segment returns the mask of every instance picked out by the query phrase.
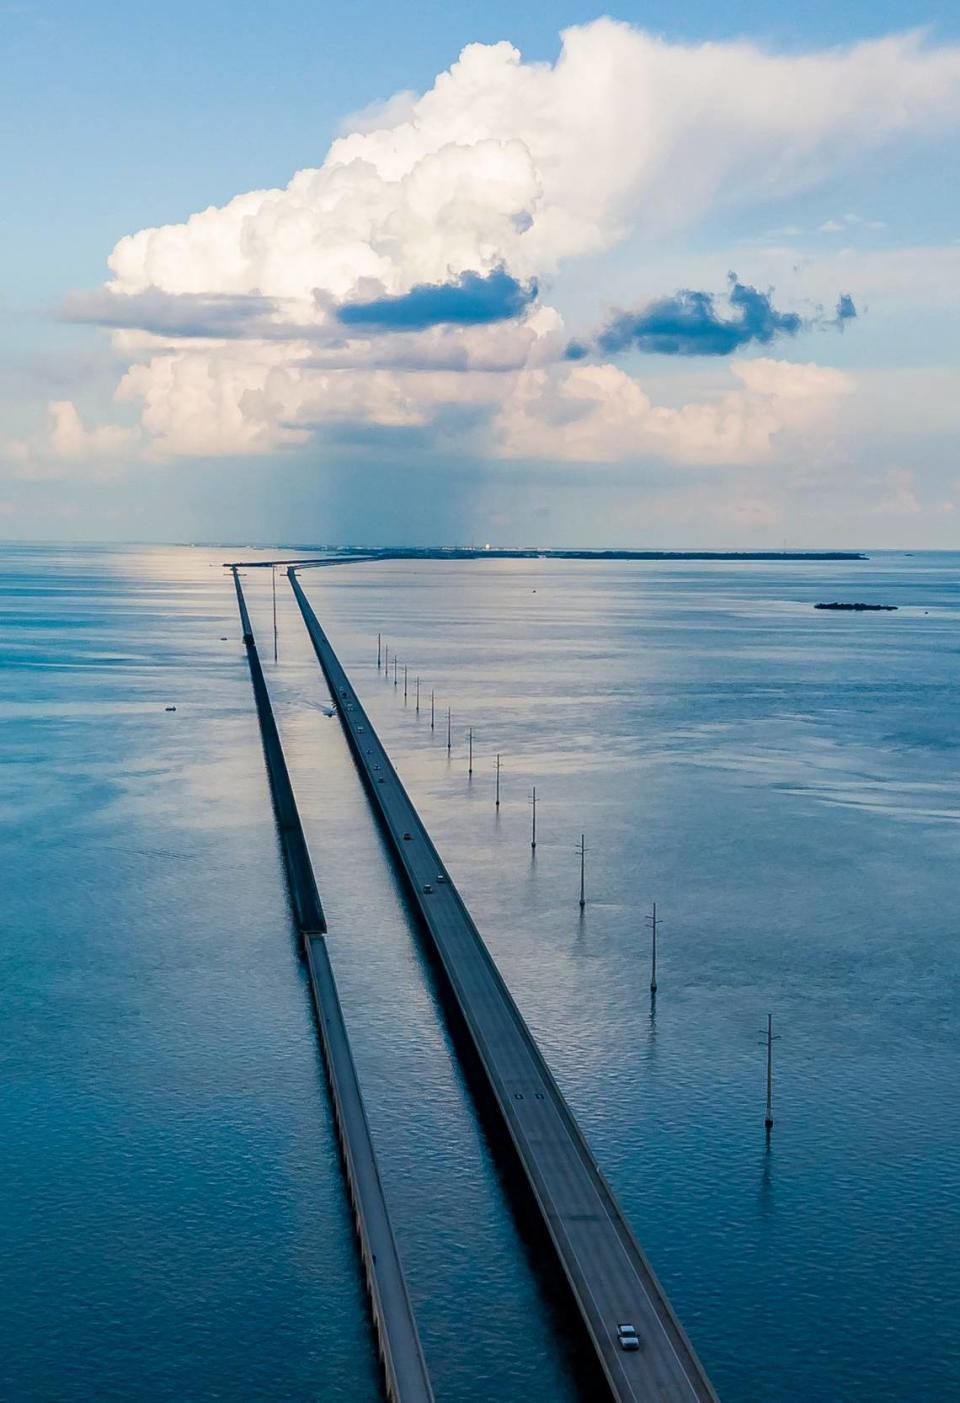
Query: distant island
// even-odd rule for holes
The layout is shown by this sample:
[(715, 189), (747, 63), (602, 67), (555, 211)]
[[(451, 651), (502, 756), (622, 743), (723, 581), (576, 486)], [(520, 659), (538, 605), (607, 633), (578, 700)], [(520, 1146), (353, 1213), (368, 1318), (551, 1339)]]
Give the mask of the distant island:
[(887, 612), (896, 611), (899, 606), (880, 604), (873, 604), (861, 602), (825, 602), (817, 603), (814, 607), (819, 610), (862, 612)]
[(677, 561), (764, 562), (785, 561), (829, 562), (867, 559), (863, 553), (848, 551), (722, 551), (601, 549), (554, 549), (485, 547), (375, 549), (368, 554), (380, 558), (403, 559), (476, 559), (483, 558), (624, 561), (636, 560)]
[(865, 553), (856, 551), (750, 551), (587, 549), (514, 548), (489, 546), (453, 547), (399, 547), (307, 546), (289, 545), (283, 549), (300, 552), (296, 557), (267, 560), (229, 561), (226, 565), (267, 566), (274, 564), (302, 565), (403, 560), (463, 560), (496, 559), (519, 560), (533, 559), (599, 561), (748, 562), (796, 562), (819, 563), (862, 561), (869, 558)]

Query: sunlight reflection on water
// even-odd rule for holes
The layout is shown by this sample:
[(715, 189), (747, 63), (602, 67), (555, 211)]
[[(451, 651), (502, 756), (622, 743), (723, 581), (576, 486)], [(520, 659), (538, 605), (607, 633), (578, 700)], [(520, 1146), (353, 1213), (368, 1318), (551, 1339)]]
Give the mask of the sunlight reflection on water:
[[(960, 1085), (953, 993), (960, 963), (954, 920), (960, 787), (955, 771), (958, 557), (916, 554), (845, 566), (504, 562), (356, 565), (305, 574), (305, 586), (726, 1403), (939, 1402), (960, 1387), (954, 1313), (960, 1174), (954, 1136)], [(17, 1402), (236, 1397), (365, 1403), (380, 1391), (308, 1002), (290, 930), (232, 591), (217, 550), (7, 548), (2, 559), (3, 840), (7, 857), (3, 1083), (8, 1310), (0, 1326)], [(440, 1399), (573, 1403), (568, 1360), (551, 1342), (549, 1300), (516, 1230), (411, 929), (336, 722), (317, 709), (327, 694), (285, 582), (279, 581), (280, 664), (267, 669), (331, 929), (331, 952)], [(377, 630), (437, 695), (437, 730), (375, 669)], [(778, 1028), (775, 1131), (763, 1147), (761, 1027), (770, 1008)], [(823, 616), (811, 604), (842, 593), (910, 606), (891, 616)], [(658, 1002), (650, 1008), (646, 913), (655, 898), (663, 919)], [(245, 581), (258, 635), (271, 633), (269, 574)], [(588, 908), (578, 913), (575, 842), (586, 831)], [(493, 756), (503, 753), (503, 806), (493, 809)], [(531, 854), (529, 791), (538, 787), (538, 849)], [(466, 726), (475, 726), (475, 775), (466, 776)], [(446, 705), (453, 707), (454, 755), (445, 750)]]

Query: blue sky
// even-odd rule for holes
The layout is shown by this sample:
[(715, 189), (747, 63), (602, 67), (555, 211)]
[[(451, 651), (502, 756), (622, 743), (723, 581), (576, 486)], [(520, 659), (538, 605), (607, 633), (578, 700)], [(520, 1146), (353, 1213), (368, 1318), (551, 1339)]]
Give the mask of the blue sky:
[[(17, 285), (40, 299), (51, 294), (49, 259), (55, 258), (67, 285), (86, 285), (102, 276), (104, 256), (121, 232), (184, 217), (206, 204), (223, 202), (240, 190), (282, 183), (292, 171), (316, 163), (346, 114), (404, 88), (424, 89), (467, 42), (508, 38), (530, 58), (554, 58), (561, 28), (607, 13), (678, 39), (699, 40), (748, 36), (787, 51), (838, 44), (924, 25), (941, 39), (960, 38), (960, 7), (948, 0), (917, 4), (883, 0), (839, 5), (829, 0), (790, 6), (755, 0), (751, 3), (623, 4), (610, 8), (532, 1), (522, 6), (494, 1), (481, 7), (454, 4), (256, 3), (170, 3), (136, 6), (88, 2), (0, 4), (0, 145), (4, 170), (20, 197), (5, 210), (2, 228), (4, 261), (18, 268)], [(903, 217), (921, 229), (955, 223), (958, 196), (936, 181), (907, 204)], [(66, 209), (72, 218), (69, 240), (60, 222)]]
[[(734, 40), (785, 63), (922, 26), (943, 94), (922, 113), (909, 56), (890, 69), (911, 120), (874, 143), (837, 98), (815, 87), (809, 102), (825, 108), (818, 148), (785, 172), (781, 151), (798, 143), (785, 114), (781, 144), (745, 145), (714, 190), (694, 151), (712, 138), (711, 110), (679, 115), (627, 192), (600, 190), (596, 228), (548, 239), (549, 201), (537, 206), (534, 232), (501, 237), (493, 223), (520, 216), (508, 204), (541, 185), (537, 162), (564, 163), (545, 117), (543, 153), (527, 133), (498, 127), (498, 142), (532, 146), (531, 170), (515, 150), (495, 172), (485, 161), (442, 173), (465, 211), (451, 220), (448, 246), (383, 262), (384, 216), (372, 255), (315, 283), (308, 259), (300, 285), (283, 277), (281, 247), (261, 253), (245, 284), (225, 279), (190, 247), (134, 253), (108, 296), (156, 287), (167, 315), (250, 311), (254, 293), (274, 300), (270, 329), (251, 323), (249, 362), (213, 346), (202, 364), (194, 341), (151, 346), (135, 321), (121, 334), (98, 325), (95, 300), (80, 323), (63, 320), (65, 298), (100, 295), (110, 253), (124, 236), (178, 222), (248, 191), (283, 189), (296, 171), (320, 169), (335, 138), (367, 124), (350, 116), (397, 93), (427, 94), (466, 45), (510, 41), (528, 64), (557, 62), (561, 31), (604, 14), (572, 4), (405, 5), (173, 3), (154, 8), (106, 4), (0, 4), (0, 141), (7, 194), (0, 233), (0, 535), (159, 538), (297, 535), (427, 542), (438, 538), (653, 543), (950, 544), (960, 503), (960, 464), (956, 464), (960, 211), (956, 169), (960, 101), (949, 57), (960, 37), (957, 5), (855, 4), (621, 4), (610, 14), (669, 43), (661, 63), (692, 63), (690, 45), (716, 41), (706, 93), (723, 107), (725, 83), (766, 82), (762, 62), (738, 73)], [(722, 358), (634, 354), (592, 362), (566, 381), (555, 347), (688, 288), (722, 300), (730, 270), (803, 319), (801, 335)], [(419, 342), (391, 333), (344, 349), (328, 331), (342, 305), (405, 297), (413, 286), (456, 286), (468, 273), (540, 286), (534, 310), (518, 298), (518, 322), (463, 341), (460, 328), (437, 324)], [(604, 93), (557, 82), (552, 102), (598, 105), (585, 116), (612, 149), (661, 124), (661, 107), (637, 85), (638, 112), (603, 113)], [(188, 431), (170, 379), (216, 384), (223, 436)], [(860, 315), (841, 334), (823, 324), (841, 292), (852, 295)], [(593, 218), (563, 186), (556, 221)], [(849, 63), (869, 110), (871, 64)], [(476, 81), (500, 93), (502, 75), (485, 66)], [(270, 423), (237, 419), (270, 399)], [(590, 146), (572, 124), (572, 163)], [(386, 149), (361, 131), (364, 161)], [(399, 129), (410, 114), (392, 110), (383, 121)], [(242, 482), (243, 505), (223, 505)], [(465, 229), (479, 189), (476, 229)], [(241, 238), (235, 221), (216, 237)], [(734, 140), (748, 121), (732, 113)], [(741, 415), (734, 444), (725, 422)]]

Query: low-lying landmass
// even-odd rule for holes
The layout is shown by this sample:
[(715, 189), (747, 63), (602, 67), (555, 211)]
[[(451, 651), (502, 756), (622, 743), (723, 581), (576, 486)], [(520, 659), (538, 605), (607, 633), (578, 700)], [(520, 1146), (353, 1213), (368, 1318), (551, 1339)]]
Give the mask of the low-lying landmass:
[(845, 562), (867, 560), (867, 554), (856, 551), (764, 551), (577, 549), (556, 549), (493, 547), (437, 547), (373, 548), (309, 545), (305, 546), (292, 545), (283, 549), (299, 552), (295, 558), (278, 558), (273, 561), (234, 561), (224, 563), (251, 565), (330, 563), (330, 559), (359, 561), (422, 560), (534, 559), (601, 561), (650, 561), (783, 562)]
[(341, 554), (361, 554), (366, 557), (394, 559), (399, 558), (432, 559), (515, 558), (526, 559), (533, 558), (591, 560), (665, 560), (772, 561), (776, 560), (829, 561), (861, 560), (868, 558), (860, 551), (725, 551), (715, 550), (563, 549), (556, 548), (472, 546), (468, 547), (392, 547), (367, 549), (352, 547), (338, 547)]
[(818, 602), (814, 607), (819, 610), (862, 612), (887, 612), (896, 611), (899, 606), (892, 605), (860, 602)]

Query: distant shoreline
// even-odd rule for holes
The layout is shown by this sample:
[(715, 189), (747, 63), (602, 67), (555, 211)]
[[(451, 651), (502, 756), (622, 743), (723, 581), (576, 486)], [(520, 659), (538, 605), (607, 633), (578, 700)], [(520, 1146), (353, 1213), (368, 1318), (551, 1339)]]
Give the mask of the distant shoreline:
[(320, 547), (330, 553), (323, 556), (301, 556), (258, 561), (231, 561), (224, 564), (249, 566), (327, 564), (354, 560), (368, 562), (403, 560), (547, 559), (552, 560), (625, 561), (809, 562), (813, 563), (863, 561), (869, 558), (864, 552), (852, 551), (679, 551), (657, 550), (589, 550), (482, 548), (378, 548), (366, 550), (354, 547)]

